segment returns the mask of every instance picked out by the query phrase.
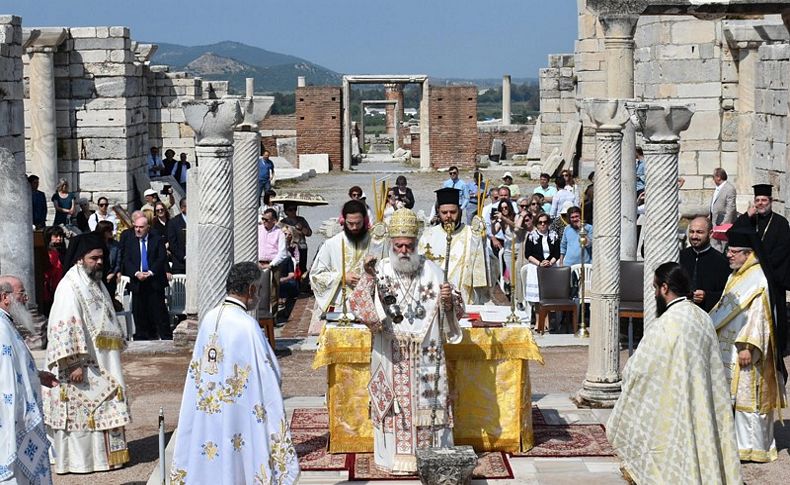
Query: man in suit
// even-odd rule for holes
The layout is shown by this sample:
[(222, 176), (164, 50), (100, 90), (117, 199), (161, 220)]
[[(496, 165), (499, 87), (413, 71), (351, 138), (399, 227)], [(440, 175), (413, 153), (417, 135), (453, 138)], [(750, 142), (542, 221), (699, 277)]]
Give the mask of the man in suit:
[[(713, 173), (713, 179), (716, 187), (710, 203), (710, 219), (713, 226), (718, 226), (723, 224), (734, 223), (736, 218), (736, 190), (734, 186), (726, 180), (729, 178), (726, 172), (723, 168), (716, 168)], [(723, 252), (725, 242), (713, 239), (710, 244), (720, 252)]]
[(164, 340), (172, 339), (165, 299), (165, 288), (167, 284), (167, 256), (164, 240), (161, 235), (149, 231), (149, 225), (146, 216), (137, 214), (133, 221), (134, 237), (122, 237), (123, 251), (122, 273), (130, 279), (129, 287), (132, 294), (133, 311), (136, 327), (135, 339), (142, 340), (160, 338)]
[(169, 246), (170, 259), (172, 263), (171, 273), (176, 274), (185, 274), (185, 262), (186, 251), (187, 198), (182, 198), (179, 203), (181, 213), (177, 216), (170, 220), (167, 226), (167, 239)]

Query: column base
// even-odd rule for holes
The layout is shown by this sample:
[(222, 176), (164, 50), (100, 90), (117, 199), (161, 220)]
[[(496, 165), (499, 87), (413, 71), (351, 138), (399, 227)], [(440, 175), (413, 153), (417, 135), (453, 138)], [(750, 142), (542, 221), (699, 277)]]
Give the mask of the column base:
[(594, 382), (585, 380), (582, 387), (572, 399), (575, 405), (580, 408), (612, 408), (620, 396), (621, 392), (621, 381), (612, 382), (608, 383), (604, 382)]
[(199, 323), (196, 315), (188, 315), (187, 319), (180, 322), (173, 332), (173, 346), (180, 349), (193, 349), (197, 336)]

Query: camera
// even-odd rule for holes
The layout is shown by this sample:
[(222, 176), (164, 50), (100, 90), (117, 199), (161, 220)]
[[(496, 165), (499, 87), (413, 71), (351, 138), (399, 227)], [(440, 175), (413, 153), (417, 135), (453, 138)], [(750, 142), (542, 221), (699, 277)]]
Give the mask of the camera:
[(161, 195), (166, 195), (170, 194), (171, 190), (171, 185), (167, 184), (165, 184), (160, 192)]

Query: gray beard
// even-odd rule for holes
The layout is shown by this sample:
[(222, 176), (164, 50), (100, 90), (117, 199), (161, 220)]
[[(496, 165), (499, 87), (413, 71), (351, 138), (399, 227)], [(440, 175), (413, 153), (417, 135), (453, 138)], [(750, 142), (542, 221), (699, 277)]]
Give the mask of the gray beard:
[(33, 322), (33, 317), (24, 304), (12, 298), (12, 300), (7, 310), (14, 322), (15, 326), (24, 330), (31, 334), (35, 332), (35, 328)]
[(399, 256), (394, 250), (390, 249), (390, 263), (393, 269), (399, 273), (409, 276), (412, 276), (416, 274), (420, 271), (422, 264), (422, 256), (415, 251), (407, 256)]

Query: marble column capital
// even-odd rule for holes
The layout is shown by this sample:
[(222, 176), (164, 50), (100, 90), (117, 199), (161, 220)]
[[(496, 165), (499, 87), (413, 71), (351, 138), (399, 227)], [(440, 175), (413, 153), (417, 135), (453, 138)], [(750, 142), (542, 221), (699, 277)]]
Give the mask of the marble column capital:
[(620, 133), (630, 117), (625, 100), (614, 99), (585, 98), (577, 102), (577, 107), (585, 112), (595, 126), (598, 132), (611, 132)]
[(603, 29), (605, 40), (604, 38), (605, 45), (612, 43), (624, 43), (627, 45), (633, 45), (636, 26), (639, 19), (639, 14), (624, 13), (619, 12), (615, 13), (608, 13), (599, 15), (598, 19)]
[(158, 49), (158, 45), (154, 44), (149, 44), (143, 43), (133, 42), (132, 49), (136, 62), (143, 64), (149, 63), (151, 58)]
[(203, 100), (187, 101), (182, 104), (186, 122), (193, 130), (195, 135), (196, 146), (233, 146), (233, 128), (242, 121), (242, 113), (237, 100), (223, 99), (225, 100)]
[(790, 35), (785, 23), (778, 21), (768, 21), (762, 19), (758, 20), (726, 20), (722, 21), (722, 31), (727, 42), (731, 49), (756, 49), (760, 46), (766, 43), (788, 42)]
[[(252, 96), (241, 99), (241, 105), (243, 108), (243, 120), (237, 128), (248, 132), (250, 128), (257, 130), (258, 125), (269, 113), (274, 103), (274, 96)], [(246, 131), (241, 127), (249, 127)]]
[(23, 40), (22, 45), (24, 50), (29, 53), (53, 53), (66, 37), (67, 32), (65, 28), (61, 27), (48, 27), (46, 28), (23, 29)]
[(680, 133), (689, 127), (694, 110), (694, 105), (665, 105), (642, 103), (626, 103), (631, 115), (631, 120), (649, 143), (677, 143), (680, 138)]

